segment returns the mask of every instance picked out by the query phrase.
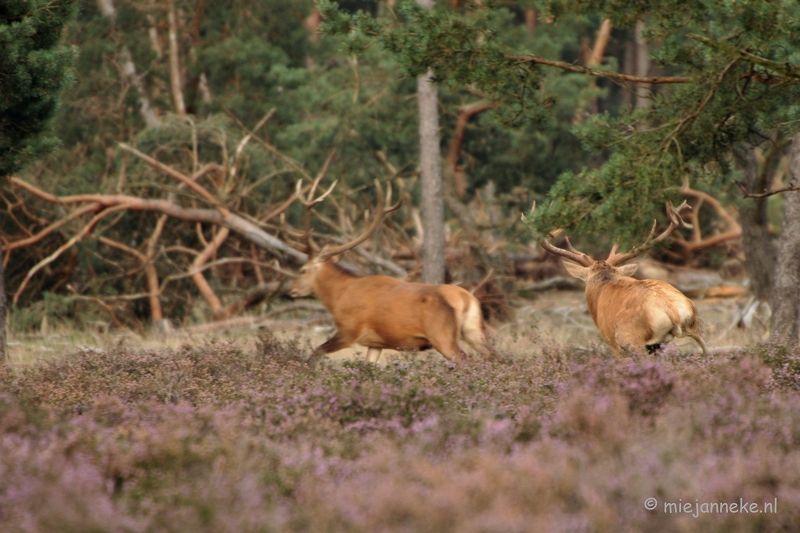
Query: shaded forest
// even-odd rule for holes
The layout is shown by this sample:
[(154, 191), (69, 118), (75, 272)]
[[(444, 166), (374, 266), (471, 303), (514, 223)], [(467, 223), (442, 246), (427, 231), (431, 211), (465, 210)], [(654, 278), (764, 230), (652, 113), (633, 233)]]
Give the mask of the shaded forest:
[[(281, 309), (289, 280), (306, 257), (298, 237), (309, 228), (319, 243), (342, 243), (358, 233), (374, 200), (374, 179), (392, 183), (403, 204), (370, 240), (345, 258), (358, 271), (418, 280), (425, 229), (420, 219), (419, 134), (415, 76), (430, 67), (437, 81), (445, 205), (447, 279), (484, 292), (500, 318), (506, 295), (516, 294), (520, 277), (537, 281), (554, 271), (535, 242), (545, 231), (565, 227), (593, 252), (643, 241), (654, 217), (664, 226), (662, 200), (684, 198), (694, 204), (693, 227), (655, 254), (661, 260), (717, 270), (762, 254), (773, 258), (752, 281), (759, 301), (769, 301), (781, 222), (782, 196), (744, 199), (743, 194), (790, 187), (791, 97), (797, 93), (796, 48), (784, 48), (787, 73), (751, 58), (737, 58), (685, 35), (714, 15), (723, 33), (745, 23), (741, 36), (762, 42), (770, 27), (747, 23), (746, 16), (698, 1), (695, 18), (670, 26), (667, 6), (645, 13), (633, 6), (583, 6), (543, 2), (439, 2), (433, 12), (422, 11), (414, 2), (144, 1), (97, 0), (80, 2), (79, 15), (64, 29), (64, 42), (77, 47), (72, 86), (64, 90), (52, 130), (60, 146), (2, 183), (2, 234), (12, 329), (35, 332), (47, 321), (76, 325), (89, 321), (142, 330), (152, 323), (166, 327)], [(700, 84), (692, 75), (720, 60), (732, 64)], [(779, 2), (773, 6), (788, 32), (796, 22)], [(654, 168), (644, 145), (663, 144), (663, 155)], [(542, 206), (536, 218), (520, 219), (535, 199)], [(770, 248), (764, 253), (745, 253), (753, 243)], [(327, 191), (329, 196), (309, 210), (307, 204)]]

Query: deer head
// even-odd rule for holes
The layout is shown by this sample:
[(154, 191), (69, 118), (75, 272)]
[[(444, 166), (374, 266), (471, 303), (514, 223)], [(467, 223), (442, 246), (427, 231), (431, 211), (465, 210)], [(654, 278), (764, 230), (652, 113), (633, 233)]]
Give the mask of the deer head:
[(691, 229), (693, 227), (681, 218), (681, 211), (692, 208), (685, 200), (679, 207), (674, 207), (671, 202), (666, 202), (666, 211), (670, 224), (662, 233), (655, 237), (656, 222), (655, 221), (647, 239), (642, 245), (635, 247), (626, 253), (617, 253), (618, 245), (614, 245), (607, 259), (598, 261), (575, 249), (567, 238), (568, 249), (558, 248), (545, 239), (540, 242), (541, 246), (549, 252), (567, 259), (563, 263), (568, 272), (573, 276), (588, 282), (591, 277), (601, 272), (614, 273), (625, 276), (632, 276), (638, 268), (637, 264), (618, 266), (650, 249), (654, 245), (666, 239), (673, 231), (679, 227)]
[(329, 194), (330, 189), (321, 197), (312, 201), (308, 198), (301, 200), (306, 208), (306, 225), (304, 238), (309, 259), (300, 269), (299, 274), (291, 286), (289, 292), (292, 297), (300, 297), (309, 296), (314, 293), (314, 280), (326, 262), (351, 249), (369, 239), (379, 226), (386, 215), (400, 208), (400, 201), (391, 206), (392, 189), (390, 184), (384, 197), (383, 189), (379, 181), (375, 179), (378, 201), (373, 219), (359, 236), (342, 245), (326, 245), (320, 250), (312, 240), (310, 223), (311, 209)]

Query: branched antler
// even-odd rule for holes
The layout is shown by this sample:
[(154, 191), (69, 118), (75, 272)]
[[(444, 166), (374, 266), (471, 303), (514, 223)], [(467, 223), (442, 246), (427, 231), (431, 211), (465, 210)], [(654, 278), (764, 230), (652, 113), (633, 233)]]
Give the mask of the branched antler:
[(377, 191), (378, 201), (374, 218), (369, 226), (356, 238), (342, 245), (336, 246), (325, 246), (319, 254), (319, 258), (323, 260), (342, 253), (353, 248), (368, 239), (375, 231), (385, 216), (390, 213), (398, 209), (401, 204), (401, 200), (391, 206), (392, 192), (391, 182), (385, 196), (379, 180), (375, 179), (375, 183)]
[(656, 244), (668, 238), (673, 231), (679, 227), (688, 229), (692, 229), (692, 226), (684, 221), (681, 216), (681, 211), (692, 208), (685, 199), (677, 208), (673, 206), (671, 202), (666, 202), (666, 208), (667, 216), (670, 222), (669, 226), (658, 237), (652, 238), (655, 234), (656, 224), (655, 220), (647, 240), (641, 245), (624, 254), (617, 254), (618, 245), (614, 245), (606, 261), (610, 265), (615, 266), (633, 258), (650, 249)]
[[(658, 243), (666, 239), (673, 231), (679, 227), (691, 229), (692, 225), (685, 222), (681, 216), (681, 211), (692, 208), (685, 200), (680, 206), (674, 207), (671, 202), (666, 202), (666, 211), (670, 224), (661, 234), (655, 237), (656, 221), (654, 222), (647, 240), (641, 245), (624, 254), (616, 253), (620, 245), (614, 244), (606, 262), (612, 266), (616, 266), (648, 250)], [(540, 240), (540, 245), (549, 252), (575, 262), (585, 267), (590, 267), (596, 261), (586, 254), (575, 249), (567, 238), (567, 249), (559, 248), (545, 239)], [(561, 230), (556, 230), (549, 235), (554, 238)], [(535, 201), (531, 210), (535, 210)]]

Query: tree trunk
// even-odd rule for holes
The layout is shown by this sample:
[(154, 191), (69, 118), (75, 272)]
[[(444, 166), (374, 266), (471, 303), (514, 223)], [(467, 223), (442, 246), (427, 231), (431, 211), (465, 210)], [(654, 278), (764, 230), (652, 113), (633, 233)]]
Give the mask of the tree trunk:
[(3, 262), (3, 248), (0, 244), (0, 359), (4, 362), (8, 362), (7, 344), (6, 340), (7, 297), (5, 287), (5, 278)]
[[(137, 90), (141, 116), (147, 127), (158, 127), (160, 124), (160, 120), (151, 107), (142, 82), (136, 71), (131, 54), (127, 46), (123, 45), (121, 49), (120, 57), (122, 65), (122, 72), (128, 82)], [(97, 0), (98, 8), (103, 15), (111, 20), (112, 24), (115, 24), (116, 11), (112, 0)]]
[[(771, 294), (777, 254), (768, 231), (766, 211), (766, 197), (757, 199), (746, 199), (740, 210), (740, 222), (742, 229), (742, 237), (745, 256), (745, 266), (750, 276), (750, 291), (757, 301), (765, 302), (769, 301)], [(763, 190), (764, 186), (763, 179), (768, 173), (768, 168), (759, 169), (759, 165), (753, 147), (748, 146), (742, 155), (745, 163), (745, 183), (747, 190), (757, 192)], [(764, 166), (769, 166), (768, 161)]]
[(178, 29), (178, 21), (177, 12), (174, 0), (168, 0), (168, 7), (169, 45), (169, 65), (170, 81), (176, 115), (185, 115), (186, 111), (183, 94), (183, 89), (179, 56)]
[[(432, 82), (433, 74), (430, 70), (427, 74), (418, 78), (418, 90), (420, 145), (420, 163), (422, 194), (422, 220), (424, 228), (422, 282), (439, 284), (444, 282), (445, 274), (444, 206), (441, 173), (441, 157), (439, 135), (438, 106), (438, 95), (436, 86)], [(417, 0), (418, 4), (429, 9), (433, 8), (433, 0)]]
[[(636, 69), (636, 46), (634, 34), (626, 31), (626, 37), (624, 42), (624, 46), (622, 64), (622, 72), (628, 74), (635, 75)], [(624, 89), (621, 94), (621, 103), (624, 107), (629, 108), (633, 107), (634, 103), (634, 98), (635, 84), (629, 83), (623, 83)]]
[[(646, 27), (644, 21), (638, 21), (635, 27), (635, 60), (636, 76), (641, 77), (647, 77), (650, 68), (649, 45), (643, 38), (642, 33)], [(650, 98), (651, 94), (650, 85), (642, 83), (637, 85), (635, 89), (636, 93), (636, 100), (635, 104), (636, 108), (648, 108), (650, 105)]]
[[(800, 338), (800, 191), (785, 192), (784, 216), (779, 245), (772, 300), (773, 313), (772, 317), (770, 342), (795, 346)], [(800, 183), (800, 133), (794, 136), (791, 147), (790, 156), (789, 183)]]

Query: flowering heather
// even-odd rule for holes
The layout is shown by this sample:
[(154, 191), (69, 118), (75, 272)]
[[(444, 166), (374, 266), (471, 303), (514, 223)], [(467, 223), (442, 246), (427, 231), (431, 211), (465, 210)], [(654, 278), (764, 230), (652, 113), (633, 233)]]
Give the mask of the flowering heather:
[[(420, 532), (609, 531), (794, 531), (800, 527), (800, 351), (767, 345), (730, 355), (707, 358), (670, 351), (656, 357), (620, 362), (594, 352), (550, 345), (534, 357), (518, 352), (498, 362), (478, 362), (455, 368), (438, 358), (401, 358), (384, 365), (322, 361), (312, 368), (304, 362), (311, 351), (306, 344), (264, 336), (252, 354), (223, 342), (171, 351), (85, 350), (56, 361), (17, 368), (0, 367), (0, 532), (136, 532), (409, 531)], [(777, 503), (777, 512), (694, 512), (707, 502)], [(667, 511), (669, 503), (691, 503), (691, 512)], [(645, 499), (656, 498), (656, 509), (645, 510)]]

